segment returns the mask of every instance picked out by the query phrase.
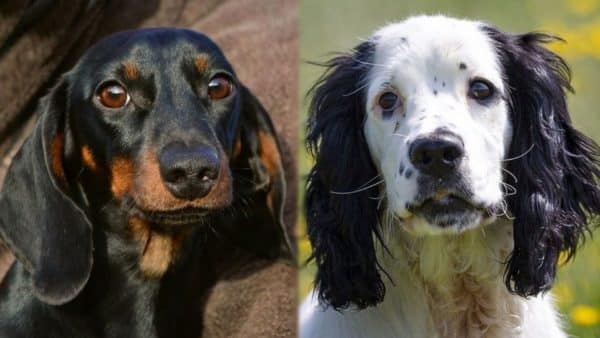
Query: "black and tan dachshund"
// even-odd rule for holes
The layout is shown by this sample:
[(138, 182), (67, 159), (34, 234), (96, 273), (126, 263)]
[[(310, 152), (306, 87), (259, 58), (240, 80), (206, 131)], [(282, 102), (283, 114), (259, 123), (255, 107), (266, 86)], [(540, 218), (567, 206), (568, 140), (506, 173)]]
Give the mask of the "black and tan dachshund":
[(40, 103), (38, 124), (12, 163), (0, 196), (0, 236), (17, 258), (0, 289), (0, 337), (201, 337), (203, 328), (202, 313), (207, 294), (222, 274), (231, 272), (254, 259), (293, 261), (293, 254), (281, 220), (285, 188), (279, 142), (267, 114), (258, 101), (237, 79), (233, 69), (217, 46), (204, 35), (184, 29), (146, 29), (119, 33), (100, 42), (90, 49), (73, 69), (64, 75)]

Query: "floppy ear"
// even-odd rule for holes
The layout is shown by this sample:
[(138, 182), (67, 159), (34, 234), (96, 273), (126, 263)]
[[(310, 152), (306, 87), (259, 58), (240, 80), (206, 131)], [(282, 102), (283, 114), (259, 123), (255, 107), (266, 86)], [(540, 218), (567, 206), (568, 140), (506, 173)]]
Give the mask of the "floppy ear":
[(551, 288), (555, 277), (559, 254), (564, 251), (570, 259), (574, 254), (587, 229), (587, 215), (600, 213), (600, 192), (597, 184), (600, 173), (598, 166), (600, 151), (595, 142), (578, 131), (572, 125), (566, 103), (565, 91), (571, 91), (569, 68), (559, 56), (544, 48), (544, 44), (558, 39), (538, 32), (521, 35), (508, 35), (487, 27), (487, 32), (497, 45), (497, 51), (500, 56), (510, 94), (509, 104), (513, 128), (513, 136), (506, 164), (507, 169), (515, 175), (518, 181), (514, 183), (518, 194), (508, 197), (509, 208), (514, 217), (514, 250), (509, 260), (505, 276), (506, 284), (511, 291), (522, 296), (535, 295)]
[(64, 304), (77, 296), (88, 280), (92, 265), (92, 227), (84, 213), (69, 196), (69, 183), (65, 173), (64, 158), (65, 145), (69, 146), (70, 141), (64, 126), (66, 124), (67, 84), (64, 79), (41, 103), (39, 120), (33, 132), (13, 160), (0, 195), (0, 234), (20, 262), (31, 276), (33, 292), (38, 299), (49, 304), (56, 305)]
[(281, 146), (274, 128), (268, 114), (260, 103), (245, 86), (240, 86), (241, 98), (238, 134), (232, 151), (231, 168), (234, 181), (234, 197), (237, 201), (238, 217), (243, 217), (241, 224), (249, 225), (241, 229), (238, 227), (230, 231), (238, 243), (256, 253), (272, 258), (279, 257), (291, 258), (295, 255), (283, 219), (283, 210), (286, 192), (285, 175), (282, 163)]
[(354, 193), (338, 193), (359, 190), (379, 174), (372, 161), (363, 131), (366, 103), (361, 89), (368, 73), (374, 48), (373, 42), (363, 42), (350, 53), (337, 56), (325, 63), (326, 71), (309, 93), (312, 97), (307, 136), (307, 146), (316, 160), (308, 176), (306, 199), (306, 211), (309, 237), (313, 248), (312, 257), (318, 266), (315, 285), (321, 303), (330, 305), (337, 309), (344, 308), (352, 304), (360, 308), (375, 305), (383, 300), (385, 288), (380, 276), (380, 268), (376, 256), (373, 236), (380, 237), (377, 209), (377, 202), (372, 198), (378, 195), (378, 190), (374, 187)]

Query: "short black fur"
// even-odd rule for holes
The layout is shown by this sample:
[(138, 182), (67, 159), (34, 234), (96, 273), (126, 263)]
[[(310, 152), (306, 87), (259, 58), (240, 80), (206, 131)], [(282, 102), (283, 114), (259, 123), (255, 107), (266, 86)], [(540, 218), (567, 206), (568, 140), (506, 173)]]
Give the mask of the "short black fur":
[[(282, 259), (292, 264), (292, 250), (281, 219), (285, 191), (284, 172), (281, 166), (279, 141), (267, 113), (250, 91), (237, 81), (233, 70), (218, 47), (204, 35), (183, 29), (145, 29), (119, 33), (107, 38), (90, 49), (72, 70), (60, 78), (57, 85), (40, 103), (38, 124), (13, 161), (0, 194), (0, 236), (17, 258), (0, 287), (0, 337), (200, 337), (202, 333), (203, 303), (223, 274), (230, 273), (249, 261)], [(231, 172), (233, 199), (228, 205), (203, 209), (201, 222), (177, 225), (148, 222), (156, 235), (187, 231), (176, 258), (161, 277), (145, 275), (138, 266), (143, 250), (129, 225), (133, 210), (130, 200), (115, 195), (110, 179), (118, 174), (110, 167), (119, 157), (135, 164), (143, 159), (142, 150), (176, 142), (199, 141), (222, 151), (224, 160)], [(93, 104), (94, 90), (106, 78), (118, 80), (126, 86), (135, 101), (121, 111), (105, 111)], [(215, 72), (228, 72), (236, 88), (230, 99), (212, 102), (202, 96), (202, 87)], [(199, 55), (207, 57), (206, 69), (195, 69), (193, 59)], [(126, 63), (136, 65), (127, 78), (120, 72)], [(83, 147), (92, 152), (93, 159), (84, 164)]]

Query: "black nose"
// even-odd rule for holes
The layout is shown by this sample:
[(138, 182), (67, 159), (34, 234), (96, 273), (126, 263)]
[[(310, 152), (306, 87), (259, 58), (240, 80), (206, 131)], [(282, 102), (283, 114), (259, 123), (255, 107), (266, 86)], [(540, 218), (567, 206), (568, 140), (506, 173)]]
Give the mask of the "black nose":
[(409, 153), (410, 159), (413, 165), (421, 172), (428, 175), (439, 177), (443, 177), (455, 171), (459, 166), (464, 154), (464, 147), (462, 139), (458, 136), (449, 132), (435, 133), (426, 137), (416, 138), (410, 146)]
[(208, 194), (211, 189), (215, 184), (219, 174), (219, 158), (218, 154), (214, 148), (204, 145), (199, 145), (187, 146), (182, 143), (177, 142), (171, 143), (164, 147), (160, 153), (158, 158), (161, 176), (168, 190), (176, 197), (189, 200), (200, 198)]

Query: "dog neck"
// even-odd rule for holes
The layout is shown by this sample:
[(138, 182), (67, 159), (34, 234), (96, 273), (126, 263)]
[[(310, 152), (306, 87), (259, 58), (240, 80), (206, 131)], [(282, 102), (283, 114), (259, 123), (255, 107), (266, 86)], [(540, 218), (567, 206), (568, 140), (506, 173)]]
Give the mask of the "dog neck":
[[(509, 293), (503, 281), (504, 264), (512, 249), (512, 225), (505, 219), (459, 234), (447, 235), (433, 235), (418, 237), (401, 230), (387, 241), (391, 255), (381, 250), (380, 259), (392, 279), (386, 286), (387, 292), (385, 303), (401, 303), (405, 313), (421, 313), (417, 316), (426, 319), (427, 323), (406, 323), (410, 325), (419, 325), (430, 328), (432, 336), (448, 337), (504, 337), (515, 336), (521, 323), (523, 300)], [(415, 309), (421, 305), (424, 309)], [(430, 316), (422, 316), (426, 312)]]
[[(206, 251), (221, 243), (209, 233), (203, 234), (190, 233), (189, 236), (201, 237), (201, 241), (191, 238), (180, 244), (179, 250), (185, 250), (187, 254), (172, 260), (159, 275), (150, 275), (143, 265), (150, 250), (165, 250), (164, 255), (177, 254), (166, 252), (171, 246), (151, 248), (151, 243), (142, 244), (136, 233), (128, 230), (108, 233), (104, 230), (97, 231), (94, 240), (96, 246), (93, 271), (87, 286), (77, 299), (76, 308), (78, 312), (100, 322), (104, 322), (114, 336), (156, 337), (169, 332), (182, 335), (190, 333), (199, 334), (202, 324), (201, 320), (202, 314), (201, 309), (202, 301), (216, 281), (216, 270), (214, 258), (206, 254), (204, 246), (195, 245), (196, 242), (204, 243), (209, 241), (210, 247)], [(155, 264), (162, 263), (160, 256)], [(182, 321), (190, 324), (181, 325)], [(129, 224), (124, 219), (123, 224)], [(115, 316), (117, 310), (119, 315)]]

